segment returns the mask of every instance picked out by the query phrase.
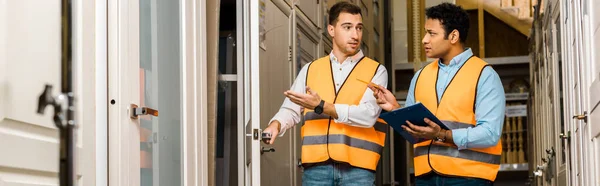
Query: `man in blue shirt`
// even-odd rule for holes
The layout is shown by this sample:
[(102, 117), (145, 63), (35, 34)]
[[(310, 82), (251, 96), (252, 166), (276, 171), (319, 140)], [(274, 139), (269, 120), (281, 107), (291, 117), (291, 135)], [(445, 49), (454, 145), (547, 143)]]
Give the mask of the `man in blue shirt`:
[[(437, 58), (437, 71), (424, 71), (426, 67), (418, 71), (412, 79), (406, 101), (406, 106), (415, 105), (415, 97), (423, 97), (424, 94), (437, 96), (438, 107), (447, 88), (464, 65), (473, 55), (472, 49), (464, 47), (469, 26), (468, 14), (460, 7), (449, 3), (445, 3), (426, 9), (427, 19), (425, 25), (426, 33), (422, 41), (427, 58)], [(503, 86), (497, 73), (489, 66), (484, 66), (476, 83), (474, 106), (475, 122), (473, 126), (456, 128), (449, 130), (442, 129), (436, 124), (425, 118), (425, 122), (430, 125), (426, 127), (414, 125), (409, 122), (402, 126), (405, 131), (418, 138), (431, 139), (431, 144), (435, 140), (453, 145), (453, 153), (445, 155), (460, 161), (461, 156), (466, 157), (468, 152), (472, 149), (483, 149), (490, 148), (497, 152), (500, 142), (505, 109), (505, 98)], [(462, 176), (468, 173), (447, 174), (441, 173), (430, 164), (427, 168), (426, 174), (416, 176), (416, 185), (491, 185), (497, 173), (495, 166), (491, 166), (495, 171), (493, 175), (482, 176)], [(378, 103), (383, 110), (390, 111), (400, 108), (393, 94), (388, 90), (379, 86), (369, 86), (373, 91)], [(415, 87), (420, 77), (434, 77), (435, 89), (431, 88), (434, 94), (423, 91), (417, 91), (419, 95), (415, 95)], [(493, 161), (489, 162), (493, 165), (499, 165), (499, 154), (491, 154)], [(453, 166), (457, 165), (451, 161), (436, 167)], [(445, 97), (444, 102), (452, 101)], [(461, 86), (454, 82), (452, 86)], [(414, 164), (416, 170), (418, 165)], [(424, 72), (429, 74), (420, 74)]]

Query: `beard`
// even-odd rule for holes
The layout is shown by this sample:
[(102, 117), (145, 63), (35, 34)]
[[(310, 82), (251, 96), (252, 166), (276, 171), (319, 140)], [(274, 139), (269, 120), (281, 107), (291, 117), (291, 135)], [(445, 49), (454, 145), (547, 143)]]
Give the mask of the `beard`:
[(355, 46), (357, 47), (351, 47), (349, 43), (345, 43), (345, 46), (343, 47), (339, 47), (341, 48), (343, 53), (348, 55), (351, 56), (355, 55), (360, 49), (361, 44), (360, 43)]
[(360, 47), (354, 48), (350, 47), (346, 47), (344, 48), (343, 48), (342, 52), (345, 52), (343, 53), (350, 55), (348, 56), (352, 56), (356, 54), (357, 52), (358, 54), (359, 48)]

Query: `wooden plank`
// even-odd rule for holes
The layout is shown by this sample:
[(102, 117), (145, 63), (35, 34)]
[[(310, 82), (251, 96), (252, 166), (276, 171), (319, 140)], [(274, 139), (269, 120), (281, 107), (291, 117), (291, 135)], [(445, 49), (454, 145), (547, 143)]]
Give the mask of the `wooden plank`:
[(519, 14), (518, 18), (523, 19), (523, 18), (527, 18), (531, 17), (531, 13), (530, 8), (531, 10), (531, 4), (530, 0), (518, 0), (520, 1), (515, 1), (515, 6), (519, 8)]
[(473, 1), (474, 0), (456, 0), (456, 4), (460, 6), (464, 9), (467, 10), (473, 10), (478, 9), (478, 3)]
[(486, 11), (495, 17), (503, 21), (517, 30), (521, 33), (527, 36), (529, 36), (530, 31), (532, 22), (532, 20), (528, 19), (520, 19), (517, 17), (512, 16), (501, 10), (501, 8), (495, 4), (496, 0), (492, 0), (490, 1), (483, 1), (484, 9)]
[(505, 8), (506, 7), (511, 7), (513, 6), (513, 2), (512, 1), (514, 0), (502, 0), (501, 3), (501, 7)]

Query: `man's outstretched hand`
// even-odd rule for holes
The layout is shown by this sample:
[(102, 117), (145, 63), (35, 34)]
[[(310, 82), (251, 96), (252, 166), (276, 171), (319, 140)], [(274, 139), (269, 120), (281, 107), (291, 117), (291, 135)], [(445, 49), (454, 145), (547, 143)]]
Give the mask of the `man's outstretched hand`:
[(381, 87), (383, 86), (377, 86), (369, 83), (368, 87), (373, 91), (373, 95), (376, 99), (378, 104), (383, 110), (388, 111), (396, 110), (396, 109), (400, 108), (400, 106), (397, 102), (395, 97), (388, 89)]
[(318, 95), (316, 91), (312, 91), (307, 85), (306, 90), (306, 94), (302, 93), (294, 92), (290, 90), (284, 92), (284, 95), (289, 98), (292, 102), (304, 108), (311, 109), (313, 109), (318, 106), (321, 101), (321, 99), (319, 95)]

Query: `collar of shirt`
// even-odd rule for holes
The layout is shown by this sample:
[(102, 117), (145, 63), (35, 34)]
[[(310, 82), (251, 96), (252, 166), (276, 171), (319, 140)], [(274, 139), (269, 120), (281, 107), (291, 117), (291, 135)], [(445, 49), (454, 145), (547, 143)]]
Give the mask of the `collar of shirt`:
[(439, 63), (440, 68), (451, 67), (462, 66), (473, 54), (471, 48), (466, 48), (465, 51), (456, 56), (450, 61), (449, 65), (445, 65), (441, 60), (438, 60), (438, 65)]
[[(362, 51), (363, 50), (359, 50), (359, 52), (353, 56), (348, 57), (344, 62), (354, 63), (361, 59), (364, 55)], [(332, 63), (342, 64), (344, 63), (339, 63), (339, 62), (336, 56), (335, 56), (332, 51), (329, 56)]]

